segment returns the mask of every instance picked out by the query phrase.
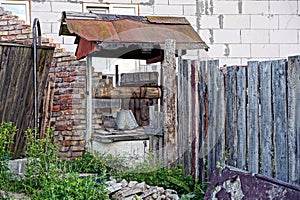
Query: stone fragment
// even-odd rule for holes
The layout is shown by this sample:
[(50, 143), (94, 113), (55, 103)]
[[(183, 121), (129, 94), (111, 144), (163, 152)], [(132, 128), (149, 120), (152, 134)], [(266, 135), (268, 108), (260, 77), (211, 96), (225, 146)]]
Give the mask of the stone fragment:
[(133, 187), (137, 184), (139, 183), (136, 181), (130, 181), (128, 185), (131, 189)]

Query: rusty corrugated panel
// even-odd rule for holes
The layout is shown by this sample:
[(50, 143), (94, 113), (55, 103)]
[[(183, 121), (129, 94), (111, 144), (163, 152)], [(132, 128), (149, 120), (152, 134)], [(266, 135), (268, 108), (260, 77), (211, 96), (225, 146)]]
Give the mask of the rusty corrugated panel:
[(66, 19), (66, 22), (69, 32), (78, 36), (84, 38), (89, 41), (120, 41), (120, 39), (118, 36), (118, 34), (113, 26), (112, 22), (106, 21), (91, 20), (79, 19), (69, 19), (71, 20)]
[(187, 18), (181, 17), (175, 17), (159, 16), (147, 16), (148, 21), (152, 23), (167, 24), (179, 24), (190, 25), (190, 23), (185, 19)]
[[(136, 56), (128, 51), (142, 52), (150, 46), (160, 49), (164, 49), (164, 43), (166, 39), (176, 39), (176, 49), (208, 49), (208, 47), (185, 18), (181, 17), (161, 17), (157, 16), (153, 17), (149, 16), (146, 17), (138, 16), (116, 15), (88, 13), (75, 13), (63, 12), (62, 22), (60, 29), (60, 35), (72, 35), (77, 37), (76, 41), (84, 40), (86, 41), (79, 44), (76, 54), (78, 58), (82, 58), (95, 51), (95, 47), (98, 47), (98, 51), (105, 52), (100, 55), (108, 56), (107, 51), (111, 51), (108, 55), (122, 55), (122, 58), (139, 59), (143, 59), (150, 60), (158, 56), (157, 53), (149, 56), (145, 56), (136, 54)], [(94, 43), (87, 45), (88, 42)]]

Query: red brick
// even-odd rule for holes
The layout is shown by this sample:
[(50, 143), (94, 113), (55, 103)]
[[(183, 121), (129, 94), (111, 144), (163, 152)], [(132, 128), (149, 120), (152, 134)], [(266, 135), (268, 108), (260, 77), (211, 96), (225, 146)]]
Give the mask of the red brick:
[(72, 157), (79, 157), (83, 156), (83, 153), (85, 152), (81, 151), (74, 151), (76, 152), (72, 152)]
[(63, 94), (65, 95), (61, 95), (60, 98), (61, 99), (71, 99), (72, 97), (72, 95), (70, 94)]
[(67, 130), (68, 126), (64, 125), (66, 126), (60, 125), (59, 126), (55, 126), (55, 130), (58, 131), (62, 131)]
[(0, 40), (9, 41), (11, 41), (15, 40), (16, 37), (14, 36), (2, 36), (1, 35)]
[(72, 152), (68, 151), (69, 152), (59, 152), (58, 155), (59, 157), (64, 158), (70, 158), (72, 156)]
[(71, 146), (71, 151), (84, 151), (85, 149), (85, 147), (83, 146)]
[(60, 111), (60, 106), (53, 106), (52, 111), (56, 112), (59, 111)]
[(77, 111), (75, 110), (67, 110), (63, 112), (64, 114), (68, 115), (72, 115), (77, 114)]
[(67, 72), (59, 72), (61, 73), (56, 73), (56, 76), (62, 78), (70, 76), (69, 75), (69, 73)]
[(70, 105), (61, 105), (60, 109), (61, 107), (61, 110), (68, 110), (72, 109), (72, 106)]
[(73, 77), (67, 77), (69, 78), (64, 78), (63, 81), (66, 82), (74, 82), (76, 79)]

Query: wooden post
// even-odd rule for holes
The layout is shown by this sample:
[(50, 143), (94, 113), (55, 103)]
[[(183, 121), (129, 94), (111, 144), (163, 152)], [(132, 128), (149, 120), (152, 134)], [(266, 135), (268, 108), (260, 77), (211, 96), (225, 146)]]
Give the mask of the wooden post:
[(269, 176), (272, 176), (272, 159), (273, 151), (272, 130), (272, 126), (273, 122), (272, 117), (272, 103), (271, 76), (271, 62), (269, 61), (264, 61), (266, 62), (261, 62), (259, 66), (260, 80), (260, 88), (261, 110), (261, 126), (260, 124), (261, 139), (260, 143), (262, 152), (261, 153), (261, 159), (262, 174)]
[(239, 67), (237, 70), (237, 100), (237, 140), (238, 138), (237, 147), (237, 167), (240, 169), (246, 170), (246, 118), (246, 67)]
[(250, 61), (252, 62), (248, 62), (248, 100), (247, 125), (248, 133), (247, 137), (248, 149), (248, 171), (252, 172), (253, 173), (258, 173), (259, 171), (259, 127), (258, 123), (259, 115), (259, 108), (258, 85), (258, 62), (254, 61)]
[(172, 165), (177, 164), (177, 148), (178, 150), (177, 141), (177, 97), (176, 74), (176, 70), (175, 53), (176, 41), (169, 39), (165, 41), (164, 54), (164, 60), (162, 66), (162, 86), (163, 94), (162, 105), (164, 120), (164, 127), (163, 125), (164, 133), (164, 158), (166, 163), (168, 167)]
[(295, 184), (300, 184), (300, 164), (299, 166), (300, 158), (300, 151), (299, 153), (300, 147), (300, 140), (297, 141), (297, 137), (300, 137), (299, 129), (297, 131), (297, 123), (299, 128), (300, 122), (299, 106), (300, 106), (298, 101), (300, 100), (299, 86), (300, 82), (299, 76), (300, 70), (300, 56), (294, 56), (288, 58), (288, 78), (287, 76), (288, 91), (288, 136), (287, 134), (288, 140), (288, 144), (289, 166), (289, 182)]
[(275, 147), (275, 178), (287, 182), (288, 180), (288, 160), (287, 135), (287, 120), (286, 97), (286, 77), (285, 64), (285, 60), (280, 60), (276, 61), (272, 61), (272, 77), (273, 95), (274, 125)]

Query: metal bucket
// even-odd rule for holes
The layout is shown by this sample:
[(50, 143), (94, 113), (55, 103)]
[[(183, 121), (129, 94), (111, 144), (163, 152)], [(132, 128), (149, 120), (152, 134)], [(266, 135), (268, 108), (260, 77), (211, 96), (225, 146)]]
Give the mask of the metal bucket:
[(136, 120), (131, 110), (122, 110), (117, 112), (116, 123), (116, 129), (123, 130), (130, 130), (138, 127), (137, 121)]

